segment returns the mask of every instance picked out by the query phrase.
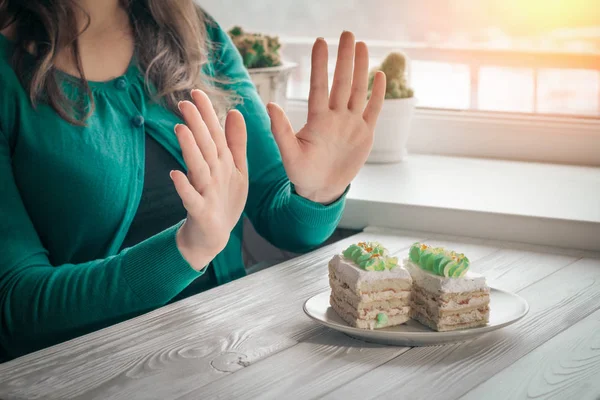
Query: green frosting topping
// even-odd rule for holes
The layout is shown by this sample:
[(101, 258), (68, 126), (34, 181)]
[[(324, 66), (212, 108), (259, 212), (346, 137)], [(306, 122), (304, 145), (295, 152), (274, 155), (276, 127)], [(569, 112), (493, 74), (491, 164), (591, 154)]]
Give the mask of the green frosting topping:
[(343, 251), (343, 256), (357, 264), (361, 269), (371, 271), (381, 271), (390, 270), (398, 266), (398, 257), (390, 257), (387, 249), (377, 242), (360, 242), (357, 244), (353, 244)]
[(409, 259), (416, 264), (422, 269), (436, 275), (453, 278), (459, 278), (465, 275), (469, 269), (470, 261), (464, 254), (458, 254), (453, 251), (447, 250), (441, 247), (431, 247), (425, 244), (419, 243), (414, 243), (409, 250)]
[(379, 327), (386, 325), (388, 322), (388, 316), (384, 313), (378, 313), (376, 317), (376, 326)]

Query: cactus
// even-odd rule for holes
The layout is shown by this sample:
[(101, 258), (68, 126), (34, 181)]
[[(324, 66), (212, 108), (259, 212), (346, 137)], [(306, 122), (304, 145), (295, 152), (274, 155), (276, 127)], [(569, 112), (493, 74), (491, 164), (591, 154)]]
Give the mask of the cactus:
[(256, 68), (274, 67), (282, 64), (279, 52), (281, 45), (278, 38), (256, 33), (245, 33), (241, 27), (235, 25), (228, 33), (242, 57), (245, 67), (249, 69)]
[(406, 60), (404, 55), (400, 53), (390, 53), (379, 67), (376, 68), (371, 71), (369, 77), (369, 96), (370, 96), (376, 72), (381, 71), (385, 73), (387, 80), (385, 99), (397, 99), (410, 98), (414, 96), (414, 92), (413, 89), (408, 87), (405, 74), (406, 64)]

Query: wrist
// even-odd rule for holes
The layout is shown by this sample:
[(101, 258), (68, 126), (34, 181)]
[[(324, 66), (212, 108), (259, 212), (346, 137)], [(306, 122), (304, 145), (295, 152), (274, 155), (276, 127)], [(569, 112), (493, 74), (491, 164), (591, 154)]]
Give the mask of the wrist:
[(294, 186), (294, 191), (300, 196), (313, 202), (322, 204), (323, 205), (328, 205), (333, 203), (339, 199), (345, 192), (345, 188), (341, 190), (334, 189), (332, 190), (307, 190)]
[(176, 233), (176, 244), (179, 251), (183, 257), (193, 269), (199, 272), (207, 266), (218, 254), (223, 249), (210, 249), (190, 237), (189, 226), (188, 220), (185, 220)]

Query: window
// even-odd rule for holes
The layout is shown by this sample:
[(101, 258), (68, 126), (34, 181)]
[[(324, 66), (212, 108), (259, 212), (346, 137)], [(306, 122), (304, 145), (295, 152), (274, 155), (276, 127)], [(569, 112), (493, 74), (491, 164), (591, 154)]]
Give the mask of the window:
[[(240, 23), (245, 29), (280, 35), (284, 45), (284, 58), (299, 64), (288, 87), (288, 98), (305, 100), (308, 96), (310, 65), (310, 49), (316, 36), (322, 36), (329, 39), (332, 73), (338, 35), (343, 29), (351, 30), (369, 45), (372, 65), (378, 64), (389, 51), (402, 50), (410, 59), (408, 74), (420, 106), (414, 126), (420, 133), (424, 123), (431, 130), (431, 119), (460, 122), (460, 126), (440, 123), (441, 132), (422, 132), (428, 138), (454, 128), (468, 131), (489, 124), (491, 131), (513, 128), (521, 135), (546, 123), (549, 130), (557, 135), (557, 129), (568, 129), (562, 142), (551, 142), (573, 156), (560, 162), (600, 164), (600, 152), (591, 158), (569, 150), (576, 140), (582, 140), (584, 145), (600, 149), (600, 5), (597, 0), (423, 0), (418, 2), (403, 0), (303, 0), (257, 0), (250, 2), (238, 0), (204, 0), (200, 3), (225, 27)], [(559, 161), (532, 149), (528, 160)], [(479, 155), (478, 150), (466, 151), (466, 155)], [(478, 125), (465, 125), (466, 120), (477, 121)], [(492, 153), (496, 157), (512, 156)]]

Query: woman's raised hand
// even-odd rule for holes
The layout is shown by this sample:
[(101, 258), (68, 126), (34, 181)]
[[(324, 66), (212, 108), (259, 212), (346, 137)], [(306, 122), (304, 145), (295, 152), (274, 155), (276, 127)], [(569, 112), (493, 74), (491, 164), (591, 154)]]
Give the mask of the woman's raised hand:
[(201, 270), (226, 246), (231, 232), (238, 221), (244, 208), (248, 192), (248, 172), (246, 160), (246, 150), (247, 138), (245, 121), (240, 112), (234, 109), (228, 113), (224, 130), (220, 124), (211, 102), (206, 94), (199, 90), (192, 90), (193, 103), (188, 101), (179, 102), (179, 107), (186, 124), (177, 124), (175, 130), (188, 171), (187, 175), (179, 171), (171, 171), (171, 178), (187, 212), (187, 218), (177, 233), (176, 239), (178, 248), (183, 256), (194, 269)]
[(272, 124), (272, 131), (280, 149), (285, 169), (298, 194), (316, 202), (329, 203), (337, 199), (344, 191), (366, 161), (373, 143), (373, 135), (377, 119), (383, 104), (386, 86), (386, 80), (383, 72), (378, 72), (375, 76), (370, 100), (367, 103), (369, 64), (368, 49), (364, 42), (355, 43), (354, 34), (345, 31), (341, 36), (332, 88), (330, 94), (328, 88), (328, 49), (324, 39), (318, 39), (313, 47), (310, 91), (308, 103), (308, 116), (306, 125), (296, 134), (282, 109), (273, 103), (268, 106)]

